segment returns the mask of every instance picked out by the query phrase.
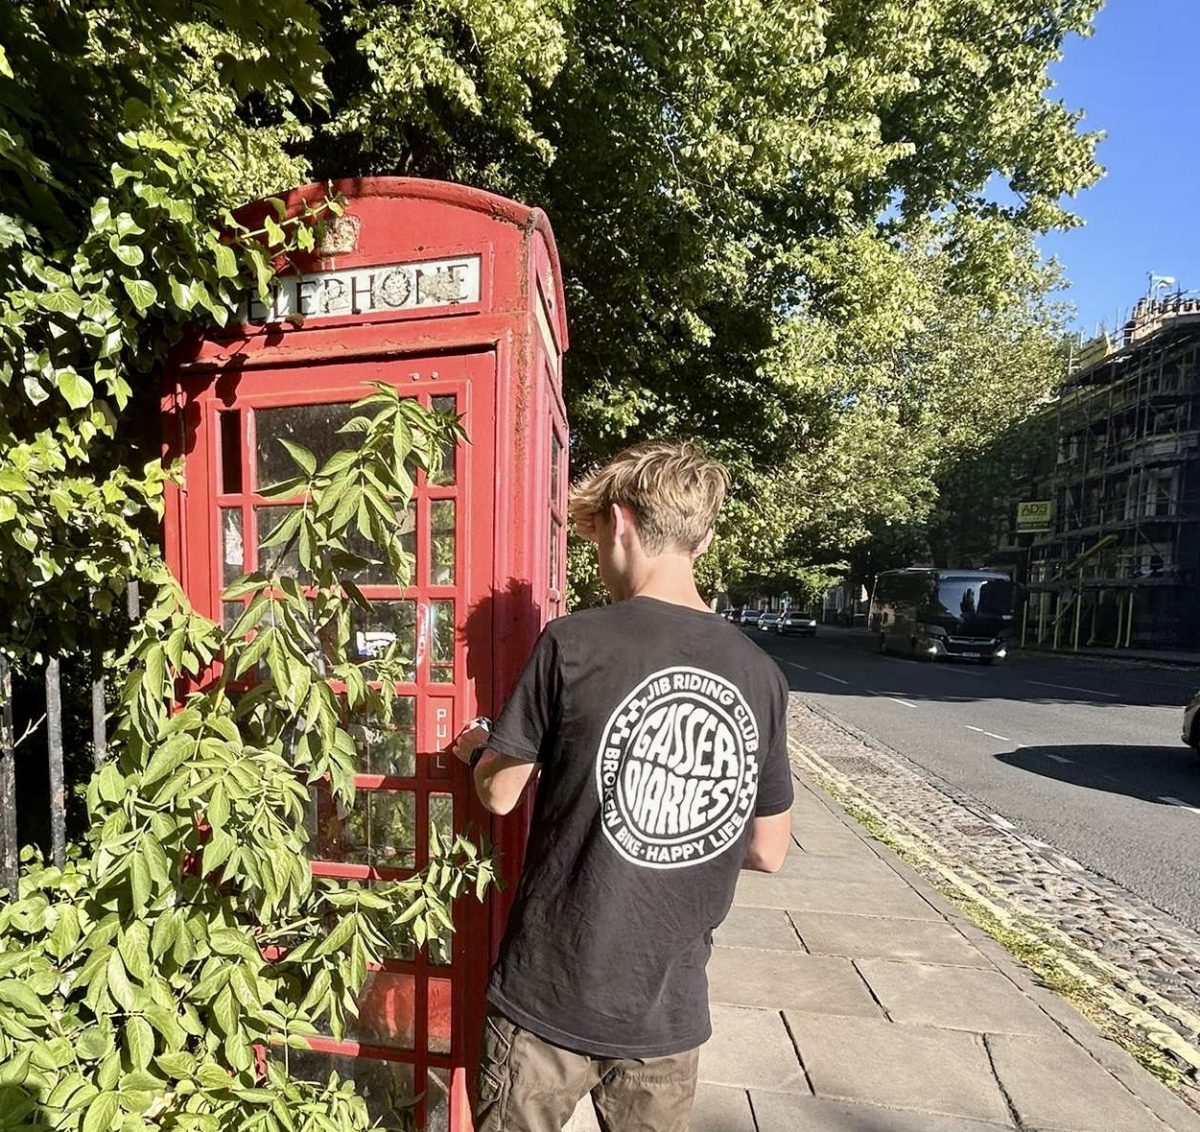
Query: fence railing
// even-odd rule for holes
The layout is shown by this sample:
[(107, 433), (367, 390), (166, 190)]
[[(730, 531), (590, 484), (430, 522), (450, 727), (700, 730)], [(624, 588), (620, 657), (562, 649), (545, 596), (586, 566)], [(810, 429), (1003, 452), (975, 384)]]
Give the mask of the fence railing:
[[(16, 751), (19, 743), (44, 722), (48, 764), (51, 859), (60, 868), (65, 862), (66, 840), (66, 788), (64, 763), (61, 661), (58, 656), (49, 656), (44, 665), (45, 710), (43, 717), (19, 738), (15, 735), (12, 668), (8, 659), (0, 653), (0, 888), (15, 896), (19, 870), (16, 764)], [(98, 768), (107, 756), (107, 729), (104, 674), (102, 662), (103, 646), (97, 633), (92, 640), (92, 677), (90, 683), (90, 707), (93, 762)], [(127, 588), (127, 603), (130, 622), (136, 621), (140, 612), (140, 596), (136, 581)]]

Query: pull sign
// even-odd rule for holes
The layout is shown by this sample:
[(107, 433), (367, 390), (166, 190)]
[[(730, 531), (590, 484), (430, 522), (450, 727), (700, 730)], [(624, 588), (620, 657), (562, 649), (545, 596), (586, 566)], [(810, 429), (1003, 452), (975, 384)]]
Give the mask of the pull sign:
[(430, 778), (450, 778), (456, 757), (450, 748), (457, 734), (456, 699), (452, 689), (447, 689), (446, 693), (431, 695), (426, 704), (424, 725), (423, 748), (428, 754), (427, 773)]
[(281, 277), (274, 282), (268, 305), (251, 295), (240, 305), (237, 316), (240, 323), (264, 323), (279, 322), (298, 315), (308, 320), (455, 306), (479, 302), (481, 293), (481, 255), (473, 254), (459, 257)]

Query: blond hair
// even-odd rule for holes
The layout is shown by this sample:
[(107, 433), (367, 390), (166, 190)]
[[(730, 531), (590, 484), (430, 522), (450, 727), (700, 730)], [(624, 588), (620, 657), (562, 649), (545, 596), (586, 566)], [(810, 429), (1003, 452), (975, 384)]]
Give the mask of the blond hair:
[(573, 487), (568, 507), (572, 519), (581, 524), (591, 523), (599, 515), (608, 513), (614, 503), (630, 510), (643, 548), (652, 555), (670, 548), (693, 554), (712, 528), (726, 495), (729, 479), (725, 466), (705, 455), (695, 443), (646, 442), (629, 447)]

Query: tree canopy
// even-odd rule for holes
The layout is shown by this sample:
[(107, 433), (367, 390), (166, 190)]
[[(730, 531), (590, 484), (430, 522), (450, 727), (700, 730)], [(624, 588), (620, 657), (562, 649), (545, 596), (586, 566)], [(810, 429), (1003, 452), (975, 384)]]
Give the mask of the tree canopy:
[(186, 322), (224, 318), (234, 290), (269, 269), (258, 242), (221, 239), (229, 206), (310, 178), (393, 172), (461, 180), (541, 205), (552, 216), (566, 273), (574, 345), (566, 372), (577, 465), (645, 436), (698, 436), (732, 464), (736, 487), (718, 563), (726, 580), (777, 557), (798, 568), (837, 559), (862, 534), (864, 517), (903, 518), (931, 496), (930, 432), (988, 433), (1028, 385), (1017, 366), (982, 364), (1046, 331), (1045, 277), (1031, 249), (1032, 234), (1075, 222), (1060, 202), (1100, 174), (1078, 114), (1054, 99), (1046, 73), (1070, 33), (1086, 33), (1099, 0), (887, 0), (867, 6), (847, 0), (724, 1), (691, 6), (621, 0), (456, 0), (247, 3), (119, 0), (107, 4), (14, 2), (0, 14), (0, 243), (5, 283), (0, 299), (0, 555), (10, 577), (12, 640), (34, 647), (49, 631), (33, 627), (31, 595), (48, 608), (91, 606), (134, 570), (152, 534), (162, 475), (130, 406), (155, 396), (153, 370)]

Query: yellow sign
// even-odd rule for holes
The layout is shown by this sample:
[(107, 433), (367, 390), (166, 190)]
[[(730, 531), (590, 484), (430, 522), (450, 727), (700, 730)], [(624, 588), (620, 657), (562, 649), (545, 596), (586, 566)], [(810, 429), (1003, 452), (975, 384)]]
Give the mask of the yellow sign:
[(1017, 506), (1016, 527), (1017, 533), (1023, 533), (1044, 532), (1052, 529), (1053, 509), (1053, 500), (1040, 500), (1019, 502)]

